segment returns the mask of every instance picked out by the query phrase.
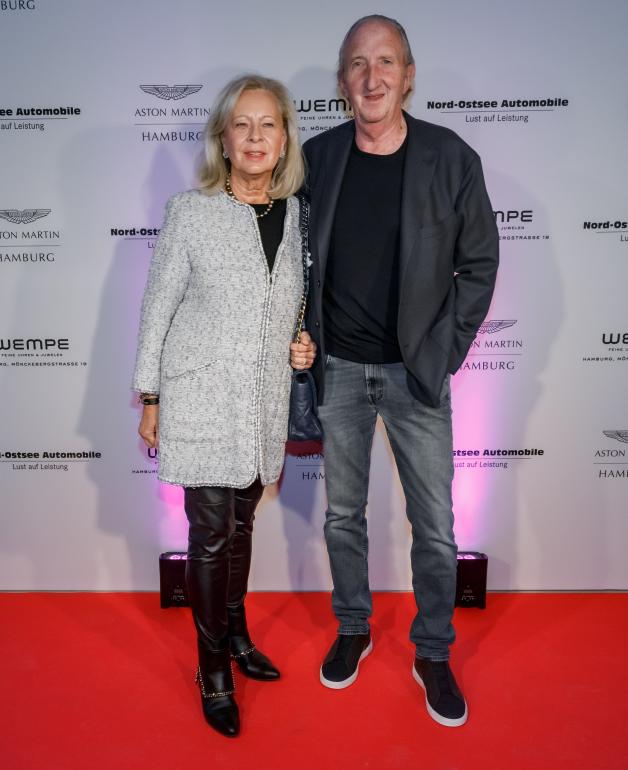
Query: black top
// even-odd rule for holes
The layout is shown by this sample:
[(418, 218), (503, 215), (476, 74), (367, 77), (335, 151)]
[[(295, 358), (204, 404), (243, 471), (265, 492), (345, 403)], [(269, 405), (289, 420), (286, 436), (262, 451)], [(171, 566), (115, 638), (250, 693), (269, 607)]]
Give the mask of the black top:
[(399, 291), (399, 240), (402, 184), (407, 137), (401, 147), (391, 155), (376, 155), (362, 152), (354, 142), (347, 164), (336, 209), (325, 276), (323, 307), (326, 351), (332, 355), (359, 363), (392, 363), (402, 361), (397, 334)]
[[(286, 199), (276, 199), (271, 210), (267, 215), (256, 220), (259, 228), (262, 243), (267, 260), (269, 272), (272, 272), (277, 251), (283, 237), (284, 223), (286, 211)], [(260, 214), (267, 210), (269, 204), (252, 204), (256, 214)]]

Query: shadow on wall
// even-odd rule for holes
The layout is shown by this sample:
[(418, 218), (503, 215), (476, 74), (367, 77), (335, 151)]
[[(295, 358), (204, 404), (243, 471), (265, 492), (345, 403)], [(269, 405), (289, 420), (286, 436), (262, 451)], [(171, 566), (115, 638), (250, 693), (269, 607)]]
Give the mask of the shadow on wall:
[[(155, 476), (148, 473), (152, 466), (145, 447), (137, 434), (140, 411), (136, 396), (129, 390), (135, 351), (140, 305), (154, 239), (131, 240), (116, 236), (112, 249), (111, 262), (100, 292), (97, 320), (91, 349), (89, 377), (78, 424), (78, 431), (90, 445), (103, 447), (103, 462), (89, 467), (90, 477), (98, 492), (97, 525), (101, 533), (117, 538), (124, 544), (125, 553), (107, 549), (99, 557), (105, 564), (108, 586), (139, 590), (155, 589), (157, 585), (157, 556), (161, 549), (160, 530), (165, 524), (164, 517), (173, 515), (155, 493), (160, 489)], [(114, 221), (100, 223), (98, 228), (104, 239), (111, 227), (161, 227), (165, 202), (172, 193), (184, 187), (184, 179), (167, 146), (159, 145), (155, 151), (149, 176), (143, 185), (147, 192), (146, 201), (137, 214), (129, 214), (123, 187), (116, 205), (106, 204)], [(76, 140), (69, 155), (61, 160), (63, 166), (87, 162), (96, 147), (109, 149), (115, 159), (115, 146), (122, 140), (132, 144), (137, 137), (102, 137), (92, 133)], [(126, 183), (128, 178), (120, 168), (120, 180)], [(75, 196), (78, 191), (68, 190), (67, 197)]]
[(324, 483), (324, 462), (322, 445), (318, 442), (288, 442), (286, 446), (286, 460), (282, 474), (278, 484), (278, 500), (282, 508), (283, 528), (287, 549), (290, 588), (297, 591), (319, 589), (328, 584), (328, 574), (326, 569), (321, 567), (320, 561), (322, 545), (324, 514), (320, 501)]
[(482, 450), (521, 449), (543, 449), (547, 456), (504, 460), (495, 456), (476, 458), (488, 462), (496, 462), (495, 467), (472, 467), (467, 458), (457, 458), (454, 497), (460, 545), (464, 549), (483, 550), (489, 554), (489, 584), (490, 588), (513, 589), (529, 586), (542, 572), (543, 561), (551, 555), (544, 550), (542, 532), (536, 549), (522, 548), (532, 516), (544, 519), (550, 512), (543, 508), (543, 494), (539, 500), (541, 507), (531, 511), (528, 503), (529, 491), (521, 479), (538, 478), (540, 488), (552, 484), (551, 460), (547, 447), (539, 446), (547, 435), (547, 430), (540, 432), (537, 427), (540, 402), (552, 396), (546, 392), (546, 374), (553, 346), (564, 316), (564, 299), (547, 210), (531, 190), (525, 188), (511, 176), (492, 170), (490, 158), (485, 158), (485, 169), (494, 210), (522, 208), (533, 213), (533, 221), (525, 226), (527, 234), (550, 234), (550, 240), (533, 241), (505, 239), (521, 231), (500, 225), (500, 268), (492, 304), (486, 320), (495, 331), (478, 334), (468, 357), (454, 380), (454, 446), (460, 449), (470, 447)]

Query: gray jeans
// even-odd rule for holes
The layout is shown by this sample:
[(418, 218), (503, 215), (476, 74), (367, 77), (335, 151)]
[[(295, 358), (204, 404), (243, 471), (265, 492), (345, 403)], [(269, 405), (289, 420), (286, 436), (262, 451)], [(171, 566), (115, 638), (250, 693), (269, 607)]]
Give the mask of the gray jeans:
[(366, 516), (371, 450), (377, 415), (382, 417), (395, 459), (406, 500), (406, 513), (412, 528), (411, 564), (413, 589), (418, 611), (411, 626), (410, 639), (416, 646), (417, 655), (435, 660), (446, 660), (455, 637), (452, 621), (456, 585), (457, 549), (454, 538), (451, 488), (453, 475), (451, 409), (449, 376), (445, 380), (439, 408), (429, 407), (414, 399), (407, 386), (407, 371), (403, 364), (359, 364), (327, 355), (325, 381), (325, 400), (318, 410), (324, 431), (325, 476), (328, 501), (325, 535), (333, 582), (332, 606), (338, 620), (340, 634), (366, 633), (369, 629), (368, 619), (372, 613), (372, 602), (368, 579), (368, 541)]

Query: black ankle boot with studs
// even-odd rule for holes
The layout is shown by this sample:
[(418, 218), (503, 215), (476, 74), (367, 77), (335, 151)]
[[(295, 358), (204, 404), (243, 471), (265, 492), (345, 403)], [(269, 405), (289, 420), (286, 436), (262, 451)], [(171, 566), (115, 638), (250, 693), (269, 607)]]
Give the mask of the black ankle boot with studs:
[(224, 649), (213, 651), (199, 648), (199, 664), (196, 674), (196, 681), (199, 686), (204, 716), (209, 725), (223, 735), (230, 737), (238, 736), (240, 730), (239, 709), (233, 696), (235, 692), (235, 684), (231, 665), (229, 648), (225, 645)]
[(280, 672), (265, 655), (258, 650), (251, 640), (247, 627), (244, 605), (234, 608), (228, 608), (229, 642), (231, 655), (243, 673), (250, 678), (265, 681), (277, 680), (280, 676)]

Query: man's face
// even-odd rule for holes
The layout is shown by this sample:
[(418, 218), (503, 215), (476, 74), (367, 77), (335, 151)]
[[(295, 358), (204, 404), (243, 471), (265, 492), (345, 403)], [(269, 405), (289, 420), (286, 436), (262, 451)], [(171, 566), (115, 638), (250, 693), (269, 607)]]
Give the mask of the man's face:
[(404, 96), (410, 88), (415, 70), (414, 65), (406, 65), (402, 42), (397, 32), (390, 25), (376, 21), (364, 23), (351, 37), (347, 45), (344, 70), (339, 82), (342, 93), (351, 103), (357, 122), (367, 124), (385, 123), (396, 119), (400, 116)]

